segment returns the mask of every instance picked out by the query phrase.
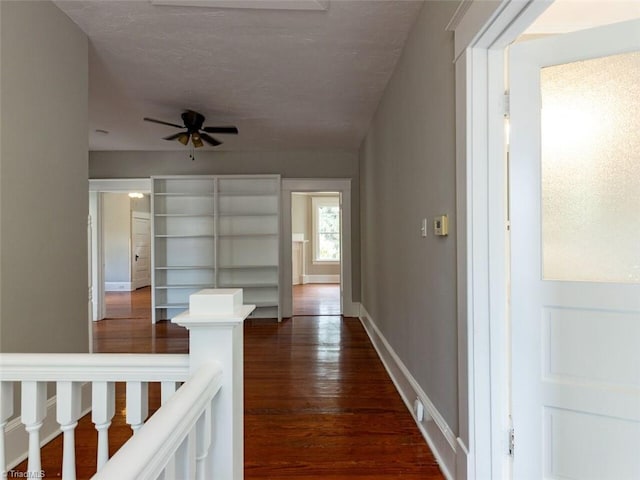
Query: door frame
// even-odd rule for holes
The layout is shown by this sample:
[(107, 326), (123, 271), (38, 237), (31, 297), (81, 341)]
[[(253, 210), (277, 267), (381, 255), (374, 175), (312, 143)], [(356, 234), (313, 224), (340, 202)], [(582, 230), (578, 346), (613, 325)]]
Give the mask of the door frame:
[(448, 28), (454, 31), (456, 84), (456, 169), (458, 252), (459, 263), (457, 268), (458, 320), (459, 437), (456, 452), (456, 479), (511, 479), (511, 458), (509, 454), (510, 422), (510, 338), (508, 305), (509, 291), (508, 193), (505, 124), (505, 50), (552, 2), (547, 0), (486, 2), (461, 0), (460, 6)]
[(105, 315), (104, 262), (104, 236), (102, 202), (102, 193), (122, 193), (137, 192), (151, 194), (151, 178), (134, 178), (130, 179), (122, 178), (120, 179), (89, 179), (89, 193), (97, 193), (97, 205), (96, 218), (92, 218), (91, 224), (92, 228), (92, 237), (96, 246), (95, 258), (93, 261), (94, 268), (92, 272), (93, 296), (93, 301), (98, 314), (92, 321), (97, 321), (103, 319)]
[(352, 300), (352, 263), (351, 226), (351, 179), (297, 179), (283, 178), (281, 185), (281, 264), (282, 268), (280, 273), (282, 317), (291, 317), (293, 312), (292, 299), (292, 231), (291, 196), (292, 192), (339, 192), (341, 196), (341, 271), (340, 275), (341, 295), (341, 313), (346, 316), (359, 316), (359, 305)]

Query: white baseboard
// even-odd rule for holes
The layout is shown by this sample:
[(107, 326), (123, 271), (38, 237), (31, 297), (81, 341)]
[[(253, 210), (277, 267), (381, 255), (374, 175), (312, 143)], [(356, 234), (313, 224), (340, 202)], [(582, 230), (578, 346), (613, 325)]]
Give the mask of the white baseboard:
[(135, 290), (131, 282), (105, 282), (105, 291), (109, 292), (120, 291), (131, 291)]
[[(28, 435), (18, 416), (8, 423), (5, 430), (5, 441), (7, 469), (11, 469), (26, 459), (28, 455)], [(46, 409), (46, 417), (40, 431), (41, 447), (48, 443), (61, 434), (60, 426), (56, 421), (56, 395), (48, 399)], [(91, 383), (87, 382), (82, 385), (81, 402), (81, 416), (85, 415), (91, 411)]]
[[(360, 314), (360, 319), (372, 343), (405, 404), (412, 415), (422, 434), (433, 453), (445, 477), (449, 480), (456, 478), (456, 466), (457, 462), (456, 453), (457, 439), (442, 416), (422, 389), (382, 334), (362, 304)], [(413, 406), (416, 399), (420, 400), (424, 407), (424, 413), (423, 420), (419, 423), (414, 412)]]
[(339, 273), (334, 275), (303, 275), (303, 284), (331, 283), (340, 283), (340, 277)]

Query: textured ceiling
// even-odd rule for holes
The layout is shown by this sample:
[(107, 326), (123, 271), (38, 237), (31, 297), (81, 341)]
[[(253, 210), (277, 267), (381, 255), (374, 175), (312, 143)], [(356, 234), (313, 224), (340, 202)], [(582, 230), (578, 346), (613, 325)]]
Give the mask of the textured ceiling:
[(422, 5), (422, 1), (336, 0), (328, 1), (326, 10), (308, 11), (157, 6), (147, 1), (61, 0), (55, 2), (90, 38), (90, 59), (89, 137), (91, 150), (162, 150), (185, 149), (179, 142), (163, 141), (161, 137), (176, 133), (177, 129), (141, 121), (146, 116), (181, 124), (180, 115), (184, 109), (196, 110), (206, 115), (205, 125), (238, 125), (239, 136), (215, 135), (225, 143), (216, 150), (358, 149), (410, 30)]

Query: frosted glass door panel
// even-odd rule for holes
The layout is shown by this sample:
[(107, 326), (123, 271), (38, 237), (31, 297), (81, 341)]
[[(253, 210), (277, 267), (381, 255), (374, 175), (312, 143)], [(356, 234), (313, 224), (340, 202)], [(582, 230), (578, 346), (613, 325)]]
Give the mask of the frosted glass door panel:
[(546, 67), (541, 70), (541, 141), (543, 273), (545, 280), (557, 280), (634, 283), (640, 281), (640, 51)]

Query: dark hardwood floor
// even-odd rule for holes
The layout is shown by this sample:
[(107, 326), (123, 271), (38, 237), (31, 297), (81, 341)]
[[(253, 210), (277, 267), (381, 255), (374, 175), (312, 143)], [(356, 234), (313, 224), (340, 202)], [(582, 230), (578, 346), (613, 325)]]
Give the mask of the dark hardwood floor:
[[(324, 480), (444, 479), (435, 460), (389, 378), (358, 319), (338, 316), (309, 316), (286, 319), (281, 323), (265, 320), (247, 320), (245, 326), (245, 479)], [(118, 304), (119, 311), (128, 308), (132, 317), (105, 320), (94, 324), (94, 347), (97, 352), (186, 353), (189, 347), (186, 330), (166, 322), (150, 325), (149, 289), (141, 289), (126, 299), (122, 293), (107, 300)], [(89, 479), (95, 470), (96, 433), (88, 415), (81, 420), (76, 430), (78, 466), (78, 479)], [(111, 452), (115, 451), (132, 434), (124, 421), (124, 385), (117, 385), (116, 417), (110, 430)], [(43, 449), (43, 467), (47, 478), (60, 478), (62, 443), (59, 437)], [(159, 388), (153, 384), (150, 388), (150, 410), (155, 411), (159, 403)]]
[(293, 285), (293, 314), (296, 316), (304, 316), (311, 315), (315, 316), (322, 315), (341, 315), (340, 304), (340, 284), (306, 284), (304, 285)]

